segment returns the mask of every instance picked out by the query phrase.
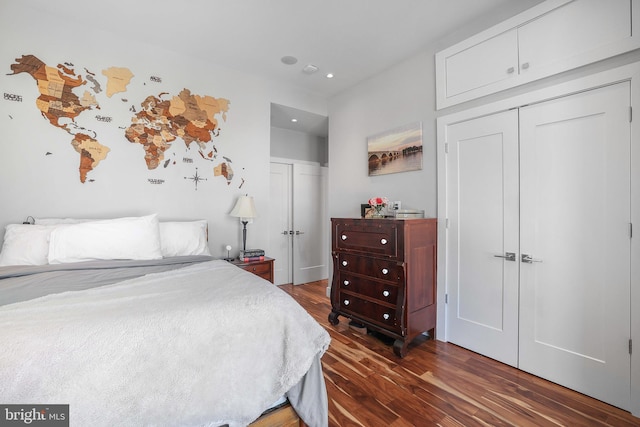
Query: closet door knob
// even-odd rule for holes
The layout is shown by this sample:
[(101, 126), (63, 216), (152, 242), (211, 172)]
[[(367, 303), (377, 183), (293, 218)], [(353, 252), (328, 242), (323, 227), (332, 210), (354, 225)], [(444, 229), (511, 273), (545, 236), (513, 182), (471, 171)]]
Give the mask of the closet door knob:
[(347, 300), (344, 300), (343, 303), (346, 307), (347, 306), (351, 303), (350, 302), (347, 298)]
[(348, 286), (350, 282), (348, 280), (344, 280), (343, 284), (345, 285), (343, 286)]
[(526, 62), (522, 64), (521, 67), (524, 70), (528, 69), (530, 66), (531, 65), (527, 62)]
[(508, 261), (516, 261), (516, 254), (512, 252), (505, 252), (505, 255), (494, 255), (494, 257), (501, 258), (503, 258)]
[(347, 238), (347, 236), (343, 234), (342, 236), (341, 234), (341, 239), (344, 240), (348, 239)]
[(509, 74), (513, 74), (515, 70), (515, 68), (514, 67), (510, 67), (507, 69), (507, 73)]
[(387, 290), (384, 290), (383, 292), (383, 296), (388, 297), (390, 294), (391, 293)]
[(383, 315), (383, 319), (386, 320), (387, 320), (391, 317), (390, 316), (388, 313), (384, 313)]
[(385, 238), (381, 239), (380, 241), (382, 245), (386, 245), (388, 243), (387, 239), (383, 239)]
[(342, 265), (345, 266), (349, 265), (348, 264), (348, 262), (346, 261), (342, 261)]
[(385, 275), (389, 273), (389, 270), (387, 268), (383, 268), (382, 271), (383, 274)]
[(528, 264), (535, 263), (540, 263), (544, 262), (540, 259), (535, 259), (530, 255), (526, 254), (522, 254), (521, 257), (521, 262), (526, 263), (530, 263)]

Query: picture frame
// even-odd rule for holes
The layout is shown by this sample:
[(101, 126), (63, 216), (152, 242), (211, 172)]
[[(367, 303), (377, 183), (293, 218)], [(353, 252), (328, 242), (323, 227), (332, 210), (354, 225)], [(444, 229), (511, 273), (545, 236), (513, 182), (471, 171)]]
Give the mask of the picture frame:
[(372, 218), (373, 214), (375, 211), (373, 207), (371, 205), (367, 204), (361, 204), (361, 218)]
[(422, 122), (415, 122), (402, 126), (371, 136), (367, 138), (367, 150), (368, 176), (374, 176), (387, 174), (421, 170), (423, 161), (423, 143)]

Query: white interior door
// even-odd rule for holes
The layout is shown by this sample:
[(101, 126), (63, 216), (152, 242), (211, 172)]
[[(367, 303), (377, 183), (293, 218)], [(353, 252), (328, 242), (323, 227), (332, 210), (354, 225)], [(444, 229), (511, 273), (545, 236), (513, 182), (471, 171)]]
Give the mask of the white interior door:
[(447, 128), (448, 153), (447, 158), (447, 217), (449, 221), (447, 240), (447, 275), (448, 279), (447, 338), (452, 342), (513, 366), (517, 366), (518, 332), (518, 267), (518, 111), (513, 110), (452, 125)]
[(269, 214), (270, 246), (268, 255), (274, 258), (274, 282), (276, 285), (292, 283), (292, 239), (288, 232), (293, 230), (292, 215), (292, 165), (280, 163), (271, 163), (270, 168), (270, 195)]
[(326, 242), (325, 183), (326, 169), (319, 166), (295, 163), (293, 167), (293, 232), (293, 284), (299, 284), (326, 279), (328, 274)]
[(521, 177), (521, 256), (530, 255), (534, 262), (520, 262), (520, 351), (519, 368), (625, 409), (630, 409), (630, 126), (629, 120), (630, 86), (625, 82), (524, 108), (520, 111)]

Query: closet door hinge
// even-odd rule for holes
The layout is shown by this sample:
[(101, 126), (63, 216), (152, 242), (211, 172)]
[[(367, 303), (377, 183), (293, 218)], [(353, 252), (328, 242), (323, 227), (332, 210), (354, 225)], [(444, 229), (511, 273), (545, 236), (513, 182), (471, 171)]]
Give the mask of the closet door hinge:
[(448, 229), (449, 227), (449, 220), (447, 217), (445, 220), (445, 228)]
[(629, 235), (631, 239), (633, 236), (633, 227), (632, 223), (629, 223)]
[(446, 154), (450, 153), (449, 152), (449, 143), (445, 143), (444, 146), (445, 155)]
[(629, 109), (629, 121), (631, 124), (632, 120), (632, 106), (630, 106)]
[(629, 339), (629, 353), (631, 356), (632, 352), (632, 339)]
[(445, 304), (448, 304), (448, 294), (445, 294)]

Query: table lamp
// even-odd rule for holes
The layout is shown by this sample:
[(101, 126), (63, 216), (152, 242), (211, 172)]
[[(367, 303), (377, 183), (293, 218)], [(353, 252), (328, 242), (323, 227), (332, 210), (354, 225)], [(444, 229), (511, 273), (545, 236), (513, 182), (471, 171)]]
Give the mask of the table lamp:
[(246, 251), (246, 235), (247, 231), (246, 227), (248, 220), (257, 217), (257, 213), (253, 201), (253, 197), (246, 195), (239, 197), (235, 205), (229, 214), (231, 216), (240, 218), (240, 220), (243, 225), (243, 251)]

